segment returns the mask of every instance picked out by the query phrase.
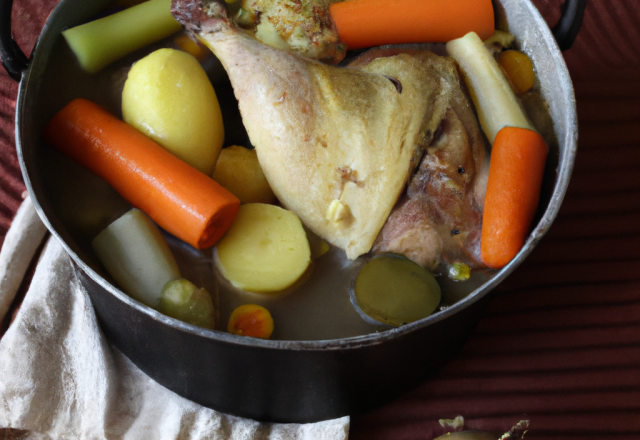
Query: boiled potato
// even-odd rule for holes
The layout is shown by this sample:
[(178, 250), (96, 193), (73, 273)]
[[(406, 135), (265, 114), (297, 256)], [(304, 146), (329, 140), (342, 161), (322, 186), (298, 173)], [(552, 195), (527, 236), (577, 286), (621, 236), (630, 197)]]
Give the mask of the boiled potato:
[(236, 287), (246, 291), (266, 293), (281, 291), (292, 285), (303, 275), (310, 263), (310, 249), (306, 234), (299, 219), (294, 213), (273, 205), (265, 204), (247, 204), (241, 206), (233, 224), (217, 245), (216, 265), (222, 274)]
[(256, 151), (239, 146), (232, 146), (222, 150), (212, 177), (215, 180), (239, 198), (242, 203), (274, 203), (276, 199), (274, 194), (265, 177), (258, 161)]
[(122, 111), (124, 120), (151, 138), (173, 154), (207, 175), (212, 173), (224, 140), (224, 131), (221, 112), (215, 92), (204, 70), (193, 56), (181, 51), (167, 48), (157, 50), (134, 64), (125, 83), (122, 96)]

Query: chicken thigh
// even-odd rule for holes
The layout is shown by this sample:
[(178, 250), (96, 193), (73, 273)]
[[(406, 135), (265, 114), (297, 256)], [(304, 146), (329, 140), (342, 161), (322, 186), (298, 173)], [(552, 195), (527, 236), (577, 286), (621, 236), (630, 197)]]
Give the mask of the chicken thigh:
[[(353, 259), (370, 251), (379, 234), (376, 251), (404, 253), (427, 268), (448, 251), (452, 260), (468, 253), (457, 248), (471, 242), (480, 223), (481, 213), (475, 191), (475, 173), (484, 161), (484, 146), (471, 105), (460, 87), (460, 79), (454, 61), (426, 51), (387, 51), (374, 56), (364, 56), (349, 67), (334, 67), (260, 43), (238, 27), (228, 16), (224, 3), (219, 0), (173, 0), (172, 10), (177, 19), (213, 51), (227, 71), (248, 133), (266, 177), (283, 206), (295, 212), (308, 228), (334, 245), (345, 250), (348, 258)], [(453, 228), (459, 228), (461, 237), (448, 240)], [(433, 245), (421, 251), (415, 243)], [(420, 164), (419, 168), (405, 193), (405, 187)], [(430, 152), (421, 160), (427, 146)], [(401, 196), (404, 200), (393, 210)], [(430, 203), (435, 191), (436, 203)]]
[(414, 55), (403, 54), (374, 60), (362, 69), (340, 68), (323, 64), (289, 52), (266, 46), (247, 35), (228, 18), (225, 5), (215, 0), (174, 0), (172, 7), (175, 16), (212, 49), (227, 71), (237, 98), (244, 123), (265, 174), (280, 202), (299, 216), (303, 223), (317, 234), (345, 251), (351, 260), (368, 252), (417, 165), (423, 149), (429, 144), (447, 109), (452, 85), (445, 77), (457, 74), (453, 62), (425, 51)]

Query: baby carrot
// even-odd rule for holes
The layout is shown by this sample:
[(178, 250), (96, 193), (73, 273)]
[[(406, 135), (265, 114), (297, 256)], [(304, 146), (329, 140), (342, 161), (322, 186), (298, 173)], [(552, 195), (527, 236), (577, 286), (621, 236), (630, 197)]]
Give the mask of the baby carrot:
[(266, 339), (270, 339), (274, 326), (273, 319), (269, 311), (265, 308), (259, 305), (253, 304), (245, 304), (235, 309), (231, 314), (228, 325), (228, 332), (237, 335), (255, 337)]
[(355, 49), (387, 44), (434, 42), (446, 42), (463, 36), (469, 32), (474, 31), (483, 39), (491, 37), (494, 32), (494, 13), (491, 0), (351, 0), (332, 4), (330, 5), (330, 12), (341, 39), (349, 49)]
[(174, 156), (137, 130), (104, 110), (96, 104), (84, 99), (76, 99), (63, 108), (44, 128), (43, 137), (47, 143), (107, 181), (129, 202), (146, 213), (160, 226), (175, 236), (199, 249), (210, 247), (220, 238), (232, 223), (240, 204), (237, 198), (209, 177)]
[(499, 131), (493, 143), (484, 209), (481, 239), (481, 257), (484, 263), (491, 268), (498, 269), (506, 265), (521, 249), (529, 232), (538, 204), (548, 147), (541, 135), (532, 130), (514, 127), (505, 127)]

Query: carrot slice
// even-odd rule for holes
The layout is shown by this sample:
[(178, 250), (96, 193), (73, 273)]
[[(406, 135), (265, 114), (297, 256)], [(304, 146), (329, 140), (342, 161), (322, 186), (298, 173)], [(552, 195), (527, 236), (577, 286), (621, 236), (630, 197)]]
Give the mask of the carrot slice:
[(269, 311), (265, 308), (259, 305), (253, 304), (245, 304), (235, 309), (232, 313), (230, 317), (227, 330), (230, 333), (242, 336), (247, 336), (268, 339), (271, 337), (274, 327), (273, 319)]
[(484, 40), (494, 35), (494, 13), (491, 0), (350, 0), (330, 5), (330, 12), (341, 39), (350, 49), (356, 49), (387, 44), (434, 42), (446, 42), (461, 37), (470, 32), (474, 31)]
[(209, 177), (172, 155), (143, 134), (104, 110), (96, 104), (84, 99), (76, 99), (63, 108), (46, 126), (43, 132), (44, 141), (107, 181), (129, 202), (146, 213), (161, 227), (182, 240), (199, 249), (210, 247), (221, 237), (231, 224), (238, 210), (240, 200)]
[(523, 246), (530, 229), (538, 204), (548, 148), (542, 136), (535, 131), (523, 128), (505, 127), (499, 131), (493, 143), (484, 209), (481, 239), (481, 258), (486, 265), (495, 269), (501, 268), (514, 258)]

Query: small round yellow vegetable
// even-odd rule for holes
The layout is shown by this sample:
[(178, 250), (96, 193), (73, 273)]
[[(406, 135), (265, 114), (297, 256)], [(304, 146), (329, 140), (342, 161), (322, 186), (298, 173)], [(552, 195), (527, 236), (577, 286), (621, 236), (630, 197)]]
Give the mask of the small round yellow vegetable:
[(212, 173), (224, 140), (224, 131), (221, 112), (215, 92), (204, 70), (193, 56), (178, 50), (165, 48), (157, 50), (134, 64), (125, 83), (122, 96), (122, 111), (124, 120), (148, 136), (176, 156), (207, 175)]
[(255, 150), (250, 149), (240, 146), (232, 146), (222, 150), (212, 177), (215, 180), (241, 200), (242, 203), (274, 203), (276, 198), (260, 166)]
[(230, 317), (227, 329), (228, 332), (236, 335), (254, 337), (268, 339), (271, 337), (274, 327), (273, 319), (269, 311), (265, 308), (259, 305), (253, 304), (247, 304), (239, 307), (234, 310)]
[(499, 64), (504, 71), (516, 94), (524, 93), (533, 87), (535, 83), (535, 75), (532, 62), (528, 56), (525, 53), (514, 50), (508, 50), (500, 53)]
[(273, 205), (263, 204), (246, 204), (241, 206), (232, 225), (217, 245), (216, 264), (222, 274), (226, 278), (236, 287), (250, 292), (269, 293), (281, 291), (291, 286), (303, 275), (310, 263), (310, 249), (306, 234), (299, 219), (294, 213)]

